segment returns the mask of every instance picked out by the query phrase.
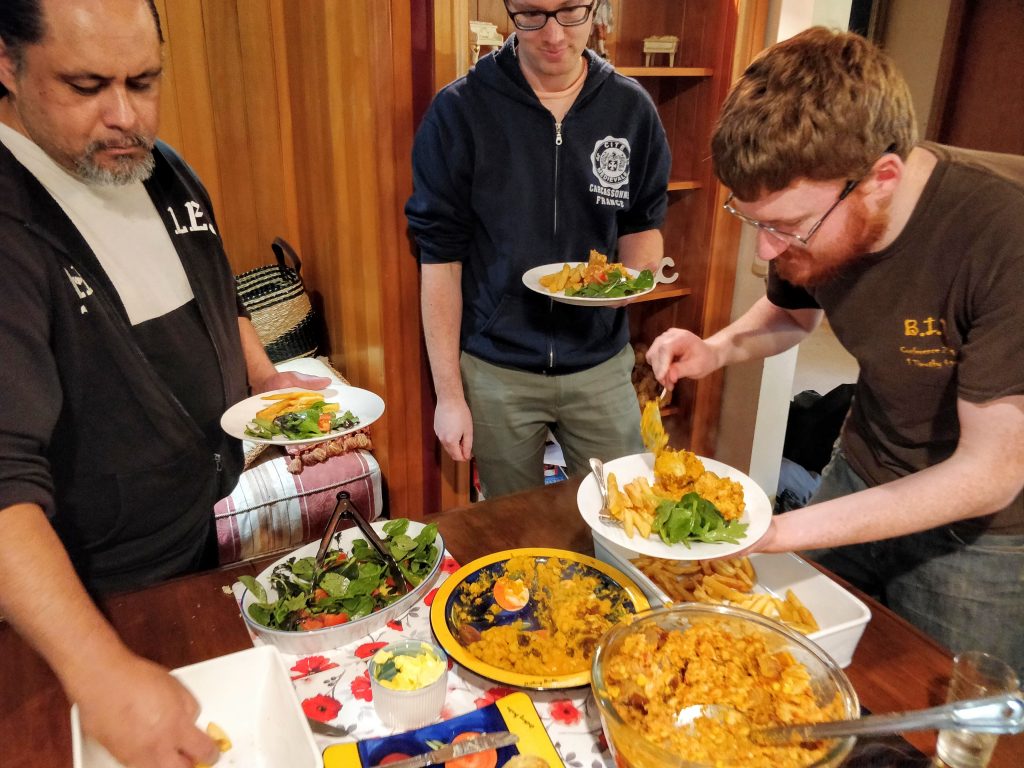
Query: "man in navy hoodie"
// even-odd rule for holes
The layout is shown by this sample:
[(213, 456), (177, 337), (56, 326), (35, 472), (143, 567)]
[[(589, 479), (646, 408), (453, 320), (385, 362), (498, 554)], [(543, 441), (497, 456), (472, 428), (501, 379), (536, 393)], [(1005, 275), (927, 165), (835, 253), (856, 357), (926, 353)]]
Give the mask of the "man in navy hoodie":
[(413, 153), (414, 191), (405, 211), (420, 249), (424, 330), (437, 399), (434, 429), (445, 450), (458, 462), (475, 457), (484, 496), (501, 495), (542, 483), (544, 442), (549, 426), (562, 446), (570, 473), (582, 473), (590, 456), (606, 459), (641, 451), (638, 404), (630, 380), (634, 360), (625, 308), (570, 306), (532, 292), (523, 285), (522, 274), (535, 266), (587, 260), (592, 248), (632, 268), (657, 270), (664, 249), (659, 227), (665, 215), (670, 153), (655, 106), (640, 85), (622, 76), (586, 46), (595, 5), (563, 0), (507, 0), (506, 7), (517, 30), (502, 48), (437, 94), (417, 134)]

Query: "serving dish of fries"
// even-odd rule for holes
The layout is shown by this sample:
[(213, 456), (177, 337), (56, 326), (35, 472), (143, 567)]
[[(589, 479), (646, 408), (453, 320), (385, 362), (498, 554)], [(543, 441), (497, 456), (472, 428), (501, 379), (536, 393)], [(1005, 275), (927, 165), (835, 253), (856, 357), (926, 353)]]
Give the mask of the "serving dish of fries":
[(776, 620), (805, 635), (829, 654), (842, 667), (848, 666), (871, 613), (862, 601), (797, 555), (756, 553), (748, 556), (689, 562), (662, 560), (640, 555), (614, 543), (601, 534), (594, 533), (595, 557), (622, 571), (638, 585), (653, 606), (691, 602), (734, 605)]
[(275, 390), (255, 395), (231, 406), (221, 417), (221, 427), (230, 435), (249, 442), (282, 445), (301, 445), (332, 439), (369, 426), (384, 413), (384, 401), (373, 392), (350, 386), (336, 386), (325, 390), (309, 390), (296, 387)]

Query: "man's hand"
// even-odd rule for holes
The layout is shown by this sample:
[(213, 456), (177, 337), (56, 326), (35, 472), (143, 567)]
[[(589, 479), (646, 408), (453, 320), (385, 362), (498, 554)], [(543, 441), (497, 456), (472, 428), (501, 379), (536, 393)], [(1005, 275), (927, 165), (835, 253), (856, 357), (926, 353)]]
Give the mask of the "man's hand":
[(670, 389), (682, 378), (701, 379), (719, 368), (721, 364), (715, 351), (706, 341), (689, 331), (678, 328), (671, 328), (656, 338), (648, 350), (646, 357), (652, 368), (656, 379), (664, 386)]
[(331, 382), (331, 378), (314, 376), (295, 372), (286, 371), (284, 372), (276, 372), (257, 383), (253, 383), (252, 388), (253, 394), (291, 387), (299, 387), (314, 390), (320, 390), (326, 388)]
[(434, 425), (435, 432), (439, 440), (446, 451), (455, 461), (467, 461), (472, 457), (473, 429), (472, 417), (468, 405), (464, 399), (457, 400), (439, 400), (435, 410)]
[(187, 689), (163, 668), (140, 657), (129, 655), (124, 662), (112, 667), (106, 667), (87, 689), (79, 688), (75, 697), (80, 713), (83, 730), (105, 746), (110, 753), (125, 765), (135, 768), (192, 768), (201, 762), (213, 766), (220, 754), (216, 743), (194, 724), (200, 707)]

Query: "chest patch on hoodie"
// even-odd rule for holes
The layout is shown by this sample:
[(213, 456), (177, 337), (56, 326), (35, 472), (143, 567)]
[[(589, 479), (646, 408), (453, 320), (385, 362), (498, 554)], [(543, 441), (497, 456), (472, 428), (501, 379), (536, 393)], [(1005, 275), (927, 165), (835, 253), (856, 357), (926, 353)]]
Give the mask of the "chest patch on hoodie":
[(596, 142), (591, 157), (592, 171), (599, 184), (591, 184), (590, 189), (596, 196), (595, 203), (623, 207), (629, 199), (628, 189), (621, 189), (629, 183), (630, 158), (630, 145), (627, 139), (608, 136)]

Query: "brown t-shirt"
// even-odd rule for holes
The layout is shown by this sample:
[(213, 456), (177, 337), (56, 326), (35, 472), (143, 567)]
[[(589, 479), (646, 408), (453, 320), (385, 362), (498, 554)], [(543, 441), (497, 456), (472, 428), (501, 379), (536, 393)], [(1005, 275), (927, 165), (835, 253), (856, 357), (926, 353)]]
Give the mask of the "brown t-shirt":
[[(868, 483), (881, 484), (941, 462), (953, 453), (959, 437), (956, 399), (979, 403), (1024, 393), (1024, 157), (972, 151), (925, 143), (921, 145), (939, 159), (905, 228), (889, 248), (870, 255), (829, 282), (805, 291), (785, 282), (770, 268), (768, 298), (784, 308), (822, 307), (838, 339), (861, 365), (856, 394), (841, 436), (845, 453), (855, 471)], [(973, 523), (997, 533), (1024, 533), (1024, 496), (1019, 495), (1008, 508)]]

